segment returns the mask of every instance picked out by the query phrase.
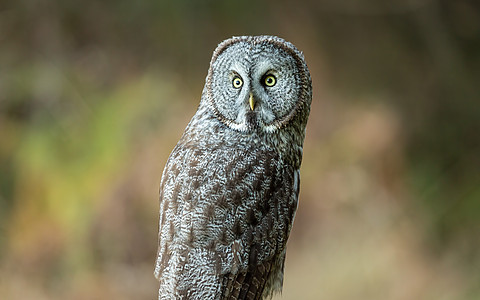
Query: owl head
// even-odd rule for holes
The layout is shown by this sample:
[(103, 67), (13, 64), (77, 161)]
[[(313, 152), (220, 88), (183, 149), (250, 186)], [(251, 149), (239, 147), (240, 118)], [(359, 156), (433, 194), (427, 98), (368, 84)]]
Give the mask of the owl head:
[(244, 36), (230, 38), (219, 44), (213, 54), (206, 81), (204, 102), (220, 121), (231, 128), (245, 133), (258, 132), (270, 133), (288, 125), (294, 119), (300, 120), (304, 129), (308, 116), (312, 94), (312, 89), (310, 75), (302, 53), (292, 44), (280, 38), (272, 36)]

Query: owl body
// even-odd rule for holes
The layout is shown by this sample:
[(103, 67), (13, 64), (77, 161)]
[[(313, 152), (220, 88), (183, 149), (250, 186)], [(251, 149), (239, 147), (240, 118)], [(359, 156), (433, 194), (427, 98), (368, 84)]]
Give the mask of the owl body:
[(162, 177), (160, 191), (159, 243), (155, 273), (160, 282), (159, 299), (262, 299), (281, 289), (286, 244), (297, 206), (299, 189), (299, 172), (305, 128), (311, 100), (311, 80), (302, 55), (294, 46), (280, 38), (262, 36), (233, 38), (222, 42), (214, 52), (199, 108), (167, 161)]

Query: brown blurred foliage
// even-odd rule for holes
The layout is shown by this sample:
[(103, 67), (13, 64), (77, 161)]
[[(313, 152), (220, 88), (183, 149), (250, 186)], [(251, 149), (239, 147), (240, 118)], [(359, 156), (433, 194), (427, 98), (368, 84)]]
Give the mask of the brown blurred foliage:
[(480, 84), (480, 4), (474, 0), (346, 1), (252, 1), (90, 1), (5, 0), (0, 3), (0, 293), (2, 299), (155, 299), (157, 284), (152, 274), (157, 242), (158, 187), (164, 163), (197, 106), (211, 54), (219, 41), (234, 35), (274, 34), (286, 38), (303, 50), (313, 77), (314, 97), (305, 143), (300, 204), (288, 248), (283, 299), (478, 299), (480, 295)]

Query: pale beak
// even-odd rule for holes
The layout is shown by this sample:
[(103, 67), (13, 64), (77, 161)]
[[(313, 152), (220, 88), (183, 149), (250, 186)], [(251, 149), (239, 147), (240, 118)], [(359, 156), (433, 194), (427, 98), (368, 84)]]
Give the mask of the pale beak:
[(252, 93), (250, 93), (249, 102), (250, 107), (252, 111), (254, 110), (255, 106), (255, 101)]

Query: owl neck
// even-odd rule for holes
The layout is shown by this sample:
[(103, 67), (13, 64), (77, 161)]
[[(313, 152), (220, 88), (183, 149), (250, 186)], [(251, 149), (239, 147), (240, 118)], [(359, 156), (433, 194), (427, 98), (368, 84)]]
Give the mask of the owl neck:
[(269, 132), (262, 131), (260, 128), (252, 131), (245, 132), (233, 129), (216, 117), (209, 108), (201, 104), (193, 117), (189, 123), (179, 143), (190, 144), (206, 149), (215, 149), (219, 147), (230, 147), (236, 149), (241, 145), (250, 147), (253, 144), (268, 151), (275, 151), (287, 163), (298, 169), (301, 163), (303, 143), (305, 135), (305, 125), (294, 118), (290, 123), (283, 127)]

